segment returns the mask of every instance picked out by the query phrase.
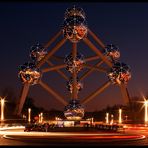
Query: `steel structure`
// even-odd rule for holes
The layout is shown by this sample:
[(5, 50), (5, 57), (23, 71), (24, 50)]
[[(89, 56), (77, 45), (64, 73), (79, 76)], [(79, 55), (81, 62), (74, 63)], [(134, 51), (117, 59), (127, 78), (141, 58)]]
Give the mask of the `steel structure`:
[[(19, 75), (20, 78), (23, 83), (23, 86), (17, 110), (17, 115), (20, 115), (28, 92), (31, 85), (38, 84), (51, 94), (65, 106), (65, 110), (64, 113), (67, 119), (72, 119), (77, 120), (81, 119), (84, 115), (84, 109), (82, 105), (86, 104), (101, 93), (108, 87), (112, 84), (118, 85), (121, 89), (121, 90), (125, 103), (128, 103), (127, 83), (131, 76), (130, 67), (127, 65), (119, 61), (120, 53), (118, 47), (112, 44), (106, 45), (102, 42), (100, 38), (89, 29), (86, 23), (85, 14), (82, 8), (76, 7), (75, 6), (67, 9), (65, 13), (64, 21), (62, 29), (45, 45), (43, 46), (39, 44), (31, 47), (30, 54), (32, 61), (20, 66)], [(55, 71), (59, 73), (64, 79), (68, 81), (67, 83), (67, 87), (71, 94), (71, 98), (69, 103), (65, 101), (64, 97), (57, 92), (41, 80), (41, 76), (45, 73), (50, 71)], [(87, 97), (80, 100), (78, 98), (78, 93), (83, 87), (81, 81), (90, 75), (94, 70), (101, 72), (106, 73), (108, 80), (92, 93), (87, 96)], [(60, 48), (62, 46), (66, 43), (68, 39), (72, 44), (72, 49), (70, 54), (64, 58), (60, 57), (60, 59), (63, 59), (63, 63), (60, 65), (54, 65), (50, 60), (51, 58), (55, 58), (55, 60), (59, 58), (55, 54)], [(85, 58), (80, 54), (78, 53), (77, 48), (77, 42), (83, 41), (96, 55)], [(54, 41), (62, 35), (64, 36), (62, 40), (57, 43), (55, 47), (48, 51), (47, 50)], [(82, 76), (78, 79), (78, 74), (84, 68), (90, 69)], [(65, 68), (71, 75), (70, 81), (65, 73), (59, 69)], [(92, 41), (88, 37), (88, 33), (92, 37), (98, 46), (95, 46)], [(89, 62), (94, 60), (98, 60), (98, 63), (94, 65), (90, 65)], [(48, 63), (49, 67), (43, 69), (42, 66), (46, 63)], [(107, 69), (101, 65), (104, 63), (109, 67)], [(100, 48), (99, 50), (98, 45)]]

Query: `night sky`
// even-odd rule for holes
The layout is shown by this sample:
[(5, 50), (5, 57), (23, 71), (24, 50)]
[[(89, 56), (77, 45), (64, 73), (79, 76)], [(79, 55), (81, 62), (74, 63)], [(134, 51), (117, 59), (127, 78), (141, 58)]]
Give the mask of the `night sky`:
[[(4, 88), (9, 87), (13, 89), (18, 99), (20, 93), (22, 84), (18, 77), (18, 66), (28, 61), (29, 61), (29, 53), (30, 47), (38, 42), (44, 44), (58, 32), (62, 24), (66, 8), (71, 7), (74, 5), (82, 7), (86, 14), (87, 24), (92, 31), (99, 36), (102, 41), (106, 44), (113, 44), (118, 45), (121, 53), (120, 61), (130, 65), (132, 72), (132, 78), (128, 84), (128, 89), (131, 97), (136, 96), (140, 96), (142, 92), (146, 96), (148, 93), (148, 42), (148, 3), (75, 3), (51, 3), (43, 2), (45, 3), (30, 2), (22, 3), (16, 2), (10, 3), (0, 3), (0, 70), (0, 94)], [(84, 106), (89, 111), (100, 110), (104, 108), (108, 105), (123, 104), (123, 101), (119, 87), (112, 85), (101, 94)], [(35, 105), (49, 109), (53, 108), (63, 110), (64, 106), (50, 95), (39, 85), (33, 85), (29, 91), (29, 96), (35, 98)], [(82, 99), (87, 96), (102, 84), (108, 80), (107, 76), (96, 71), (87, 78), (89, 79), (84, 79), (84, 88), (79, 94), (79, 98)], [(70, 99), (68, 91), (66, 89), (66, 81), (59, 75), (54, 72), (49, 72), (44, 75), (42, 80), (48, 84), (66, 98), (67, 102)], [(78, 45), (78, 50), (86, 57), (94, 53), (81, 41)], [(60, 50), (57, 54), (63, 56), (69, 53), (71, 49), (71, 45), (68, 41)]]

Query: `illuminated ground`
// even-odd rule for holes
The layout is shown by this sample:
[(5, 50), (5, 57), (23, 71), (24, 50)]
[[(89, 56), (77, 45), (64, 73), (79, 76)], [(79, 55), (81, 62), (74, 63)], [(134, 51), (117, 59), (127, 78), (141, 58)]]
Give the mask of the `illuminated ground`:
[(127, 128), (124, 133), (120, 133), (102, 132), (76, 132), (78, 133), (72, 132), (24, 132), (22, 127), (20, 128), (14, 128), (14, 127), (10, 129), (7, 128), (0, 131), (1, 138), (0, 141), (0, 145), (60, 145), (109, 145), (134, 145), (138, 145), (135, 143), (140, 143), (141, 146), (143, 141), (144, 141), (144, 145), (148, 145), (147, 135), (148, 128), (137, 130), (138, 129)]

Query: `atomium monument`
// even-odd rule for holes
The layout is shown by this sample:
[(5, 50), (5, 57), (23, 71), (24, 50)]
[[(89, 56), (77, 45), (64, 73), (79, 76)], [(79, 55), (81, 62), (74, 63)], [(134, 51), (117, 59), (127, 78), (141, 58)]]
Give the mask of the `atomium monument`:
[[(73, 7), (67, 9), (64, 15), (64, 19), (62, 27), (60, 31), (48, 42), (44, 45), (38, 44), (32, 46), (30, 50), (30, 61), (20, 66), (19, 67), (19, 71), (18, 75), (23, 84), (22, 90), (16, 114), (21, 116), (21, 112), (30, 86), (37, 84), (42, 87), (52, 95), (65, 106), (64, 113), (65, 117), (69, 120), (81, 120), (84, 116), (85, 111), (83, 106), (104, 91), (108, 87), (113, 84), (114, 85), (118, 85), (121, 89), (122, 95), (125, 102), (126, 103), (130, 102), (129, 101), (127, 90), (127, 84), (131, 76), (131, 72), (130, 67), (126, 64), (119, 61), (120, 55), (119, 49), (116, 45), (110, 44), (105, 45), (87, 26), (85, 13), (82, 8), (77, 7), (73, 6)], [(83, 85), (82, 80), (89, 76), (94, 70), (105, 73), (108, 80), (92, 93), (85, 98), (81, 99), (78, 97), (78, 93), (83, 89)], [(42, 81), (42, 75), (47, 72), (52, 72), (50, 71), (55, 71), (61, 75), (67, 82), (66, 86), (68, 90), (71, 95), (71, 97), (67, 103), (64, 98), (64, 97), (57, 92), (52, 88)], [(65, 41), (70, 41), (72, 45), (71, 52), (66, 55), (63, 59), (60, 65), (55, 65), (49, 60), (53, 57), (59, 58), (55, 54), (60, 48), (62, 46), (67, 42)], [(77, 51), (77, 43), (84, 42), (95, 54), (95, 56), (90, 56), (86, 57)], [(48, 51), (48, 49), (55, 40), (61, 36), (62, 34), (62, 40), (57, 43), (55, 47), (54, 47)], [(78, 73), (82, 71), (85, 67), (89, 70), (79, 78)], [(69, 79), (66, 74), (60, 70), (64, 68), (67, 70), (71, 76)], [(98, 46), (96, 47), (93, 43), (88, 37), (89, 34), (91, 36)], [(97, 64), (93, 65), (88, 64), (89, 62), (97, 59)], [(47, 68), (41, 68), (45, 63), (49, 64)], [(108, 69), (103, 67), (103, 63), (107, 65)]]

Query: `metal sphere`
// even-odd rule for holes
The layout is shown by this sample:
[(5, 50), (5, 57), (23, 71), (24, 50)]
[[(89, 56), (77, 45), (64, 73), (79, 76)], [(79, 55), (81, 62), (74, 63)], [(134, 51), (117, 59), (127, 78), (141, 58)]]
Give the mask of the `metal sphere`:
[[(71, 94), (73, 91), (73, 78), (71, 77), (69, 81), (67, 83), (67, 88), (70, 92)], [(78, 91), (81, 91), (83, 87), (83, 85), (79, 80), (77, 77), (77, 82), (76, 86)]]
[(86, 37), (87, 35), (87, 27), (83, 24), (79, 24), (81, 25), (75, 25), (77, 26), (72, 25), (71, 27), (71, 25), (67, 26), (64, 26), (63, 31), (64, 37), (70, 40), (71, 42), (76, 43), (80, 40)]
[(28, 83), (32, 85), (37, 84), (41, 76), (41, 73), (40, 72), (36, 67), (34, 63), (27, 62), (29, 63), (22, 64), (24, 65), (19, 66), (19, 70), (18, 77), (21, 79), (22, 83)]
[(84, 109), (81, 104), (80, 104), (78, 100), (73, 100), (75, 99), (71, 100), (67, 106), (65, 108), (64, 114), (67, 119), (70, 120), (81, 120), (84, 116)]
[(84, 18), (85, 18), (85, 13), (82, 8), (73, 6), (74, 7), (68, 8), (67, 8), (65, 13), (64, 16), (65, 20), (66, 19), (72, 16), (80, 16)]
[(47, 53), (45, 50), (45, 49), (41, 44), (37, 43), (37, 44), (31, 47), (30, 52), (30, 56), (33, 61), (38, 62), (42, 59), (44, 58), (44, 57)]
[(78, 53), (76, 57), (77, 58), (73, 58), (72, 53), (71, 53), (65, 57), (64, 61), (67, 65), (66, 69), (70, 72), (73, 73), (75, 70), (77, 73), (81, 70), (82, 70), (83, 67), (85, 62), (84, 61), (84, 56), (83, 55)]
[(87, 23), (86, 22), (85, 18), (84, 18), (80, 16), (72, 16), (66, 19), (64, 19), (63, 26), (63, 27), (72, 26), (78, 26), (82, 24), (86, 26)]
[(120, 55), (119, 48), (116, 46), (112, 44), (108, 45), (105, 47), (105, 55), (109, 56), (110, 58), (114, 60), (119, 59)]
[(118, 62), (113, 65), (115, 66), (113, 66), (108, 74), (109, 79), (110, 79), (113, 84), (120, 84), (122, 83), (127, 84), (127, 83), (131, 77), (131, 72), (130, 68), (127, 64)]
[(69, 8), (67, 9), (65, 13), (64, 21), (62, 29), (63, 29), (63, 33), (65, 38), (69, 39), (71, 42), (75, 43), (84, 38), (85, 36), (86, 38), (87, 32), (87, 27), (85, 19), (85, 14), (82, 8), (80, 8), (73, 6), (75, 7)]

